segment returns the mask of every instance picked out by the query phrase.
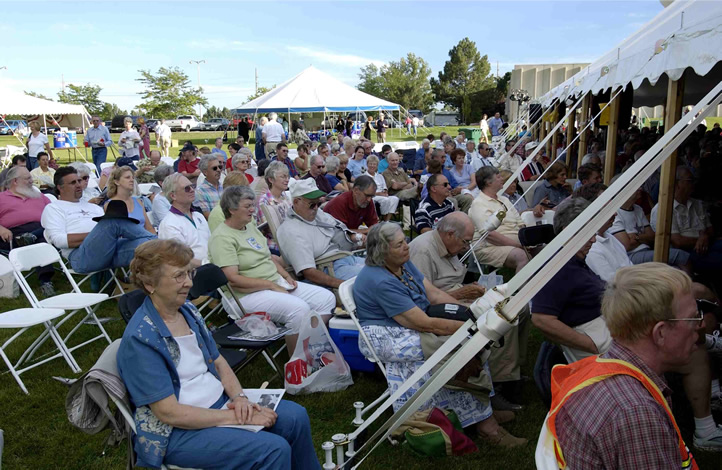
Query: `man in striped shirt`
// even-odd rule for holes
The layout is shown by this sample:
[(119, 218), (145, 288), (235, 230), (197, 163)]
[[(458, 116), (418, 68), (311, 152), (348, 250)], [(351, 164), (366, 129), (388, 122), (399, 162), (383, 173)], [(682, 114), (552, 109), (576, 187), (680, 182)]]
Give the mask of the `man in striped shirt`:
[(426, 187), (428, 191), (428, 195), (423, 199), (415, 213), (416, 228), (419, 233), (424, 233), (434, 229), (438, 221), (446, 215), (455, 211), (454, 205), (450, 199), (451, 191), (450, 184), (447, 178), (442, 174), (434, 174), (426, 181)]

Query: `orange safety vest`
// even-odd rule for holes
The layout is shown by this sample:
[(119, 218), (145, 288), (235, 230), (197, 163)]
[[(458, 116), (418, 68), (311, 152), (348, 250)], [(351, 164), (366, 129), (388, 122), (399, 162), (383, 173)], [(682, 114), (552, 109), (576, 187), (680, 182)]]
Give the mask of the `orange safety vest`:
[(676, 430), (678, 438), (682, 469), (700, 470), (684, 441), (668, 403), (657, 385), (638, 368), (626, 361), (615, 359), (608, 359), (592, 356), (568, 365), (558, 365), (553, 368), (551, 376), (552, 402), (547, 422), (547, 426), (553, 438), (555, 456), (560, 469), (566, 469), (566, 462), (558, 441), (555, 420), (556, 416), (561, 408), (572, 395), (582, 389), (615, 375), (628, 375), (640, 381), (655, 400), (663, 406)]

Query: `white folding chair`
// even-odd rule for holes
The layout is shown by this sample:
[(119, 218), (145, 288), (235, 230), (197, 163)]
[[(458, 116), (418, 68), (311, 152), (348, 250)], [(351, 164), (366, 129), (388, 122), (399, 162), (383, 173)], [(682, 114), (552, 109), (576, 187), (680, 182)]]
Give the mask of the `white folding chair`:
[(153, 186), (157, 186), (153, 183), (141, 183), (137, 185), (142, 196), (143, 195), (149, 195)]
[(175, 162), (175, 161), (173, 158), (169, 157), (161, 157), (161, 161), (167, 165), (173, 167)]
[(57, 197), (52, 194), (48, 193), (44, 195), (51, 201), (51, 203), (57, 202)]
[[(53, 246), (46, 243), (41, 243), (13, 249), (8, 256), (12, 265), (15, 278), (33, 308), (57, 308), (71, 311), (55, 325), (57, 329), (81, 310), (87, 312), (85, 316), (63, 339), (63, 343), (67, 345), (69, 339), (87, 319), (98, 325), (101, 334), (72, 347), (67, 347), (68, 351), (73, 351), (94, 341), (105, 338), (110, 345), (111, 339), (96, 316), (93, 308), (105, 300), (109, 298), (108, 294), (98, 293), (83, 293), (62, 260), (59, 253)], [(56, 263), (60, 265), (60, 269), (65, 275), (72, 288), (72, 292), (58, 295), (40, 300), (36, 296), (21, 273), (42, 266), (52, 265)], [(29, 360), (32, 356), (48, 337), (45, 333), (42, 340), (31, 350)]]
[[(24, 372), (59, 357), (63, 357), (74, 373), (81, 372), (71, 353), (67, 349), (53, 323), (54, 320), (65, 315), (65, 310), (54, 308), (22, 308), (0, 313), (0, 329), (19, 329), (0, 346), (0, 354), (12, 375), (25, 394), (29, 393), (20, 376)], [(5, 352), (15, 340), (29, 329), (38, 325), (44, 325), (46, 334), (53, 340), (58, 350), (56, 354), (28, 364), (22, 367), (29, 358), (29, 353), (32, 349), (41, 339), (43, 335), (41, 335), (28, 347), (14, 365)], [(0, 255), (0, 275), (5, 275), (14, 272), (13, 266), (8, 259)]]
[(522, 222), (528, 227), (538, 225), (553, 224), (554, 212), (553, 210), (545, 210), (543, 217), (536, 217), (532, 211), (527, 211), (522, 213), (521, 216)]
[[(368, 338), (364, 332), (356, 316), (356, 305), (353, 296), (353, 287), (356, 277), (345, 281), (339, 286), (339, 296), (344, 308), (351, 318), (359, 332), (359, 336), (371, 353), (372, 357), (366, 357), (369, 361), (373, 362), (378, 366), (385, 377), (387, 373), (384, 365), (378, 357)], [(370, 410), (379, 404), (391, 394), (388, 388), (377, 399), (361, 410), (361, 417)]]
[(94, 163), (90, 162), (83, 162), (83, 163), (89, 170), (91, 179), (98, 180), (99, 176), (96, 165)]
[(104, 162), (103, 164), (102, 162), (100, 166), (101, 170), (101, 174), (102, 172), (102, 171), (109, 167), (113, 167), (115, 164), (115, 162)]

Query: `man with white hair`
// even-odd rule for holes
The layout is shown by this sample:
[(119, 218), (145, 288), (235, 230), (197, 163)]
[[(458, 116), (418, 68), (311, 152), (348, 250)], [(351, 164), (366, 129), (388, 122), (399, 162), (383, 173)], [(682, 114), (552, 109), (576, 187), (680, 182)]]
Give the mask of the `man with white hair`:
[(217, 205), (220, 200), (223, 188), (220, 182), (223, 166), (219, 160), (217, 154), (212, 154), (203, 155), (199, 164), (199, 168), (205, 177), (204, 181), (196, 188), (195, 195), (195, 203), (201, 210), (204, 216), (207, 220), (213, 208)]
[[(602, 316), (612, 338), (611, 344), (601, 356), (595, 355), (569, 365), (556, 366), (553, 371), (552, 409), (542, 432), (551, 434), (555, 440), (554, 450), (547, 449), (549, 464), (564, 463), (559, 467), (592, 469), (611, 468), (646, 468), (651, 469), (698, 468), (681, 435), (671, 408), (672, 391), (663, 376), (668, 372), (676, 372), (689, 366), (699, 349), (696, 344), (703, 320), (691, 291), (691, 281), (685, 273), (660, 263), (646, 263), (620, 269), (604, 293), (601, 303)], [(722, 428), (716, 427), (717, 441), (699, 438), (699, 426), (694, 436), (695, 448), (720, 451)], [(709, 415), (711, 434), (715, 434), (714, 420)]]
[(364, 259), (352, 255), (344, 257), (333, 262), (334, 277), (316, 267), (316, 259), (322, 256), (329, 256), (343, 251), (347, 252), (364, 247), (366, 236), (349, 229), (341, 222), (319, 209), (326, 194), (318, 189), (313, 179), (298, 180), (291, 188), (292, 209), (277, 231), (277, 238), (282, 255), (291, 265), (297, 275), (302, 275), (308, 282), (337, 289), (343, 281), (355, 277), (364, 266)]
[(169, 157), (169, 151), (171, 146), (171, 142), (172, 132), (169, 126), (165, 123), (165, 119), (161, 119), (159, 124), (155, 128), (155, 132), (157, 139), (158, 144), (162, 151), (162, 157)]
[(456, 299), (461, 300), (473, 301), (484, 294), (485, 290), (482, 286), (474, 283), (464, 285), (463, 282), (467, 272), (467, 268), (459, 259), (458, 255), (464, 253), (468, 250), (474, 235), (474, 225), (470, 217), (462, 212), (454, 212), (445, 216), (439, 221), (434, 229), (417, 237), (409, 244), (410, 260), (419, 271), (436, 287), (444, 291)]
[(262, 134), (262, 141), (264, 145), (266, 158), (268, 158), (270, 154), (276, 151), (276, 148), (279, 143), (286, 143), (286, 135), (282, 125), (277, 122), (277, 113), (273, 112), (268, 115), (268, 123), (263, 125)]
[(215, 145), (211, 152), (219, 154), (223, 156), (224, 164), (228, 157), (226, 152), (222, 149), (223, 143), (223, 137), (219, 137), (215, 139)]
[[(0, 193), (0, 250), (9, 250), (14, 246), (21, 246), (45, 241), (43, 237), (43, 228), (40, 222), (43, 210), (51, 202), (45, 195), (34, 189), (31, 176), (27, 168), (18, 166), (10, 169), (7, 174), (6, 183), (8, 189)], [(52, 266), (37, 269), (40, 282), (40, 288), (43, 295), (47, 297), (55, 294), (51, 281), (54, 270)]]

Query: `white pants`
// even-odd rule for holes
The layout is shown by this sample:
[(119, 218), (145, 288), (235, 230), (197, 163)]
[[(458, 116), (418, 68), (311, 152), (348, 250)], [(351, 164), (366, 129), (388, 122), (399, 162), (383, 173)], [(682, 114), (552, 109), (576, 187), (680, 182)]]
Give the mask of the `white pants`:
[[(336, 306), (336, 298), (332, 292), (324, 288), (298, 281), (297, 288), (287, 293), (282, 293), (269, 290), (258, 291), (247, 295), (239, 299), (246, 312), (267, 312), (273, 321), (289, 328), (289, 334), (297, 334), (303, 322), (313, 310), (321, 315), (331, 315)], [(224, 301), (224, 308), (235, 318), (241, 318), (241, 313), (235, 303), (227, 305)]]
[[(599, 354), (604, 354), (610, 348), (612, 340), (610, 333), (602, 316), (600, 316), (589, 322), (573, 327), (574, 330), (580, 333), (585, 334), (591, 338), (597, 347)], [(593, 355), (587, 351), (583, 351), (563, 345), (561, 347), (566, 359), (570, 363), (580, 360)]]
[(391, 214), (395, 213), (397, 209), (399, 202), (399, 198), (395, 196), (374, 196), (373, 201), (379, 203), (381, 212), (382, 215)]

